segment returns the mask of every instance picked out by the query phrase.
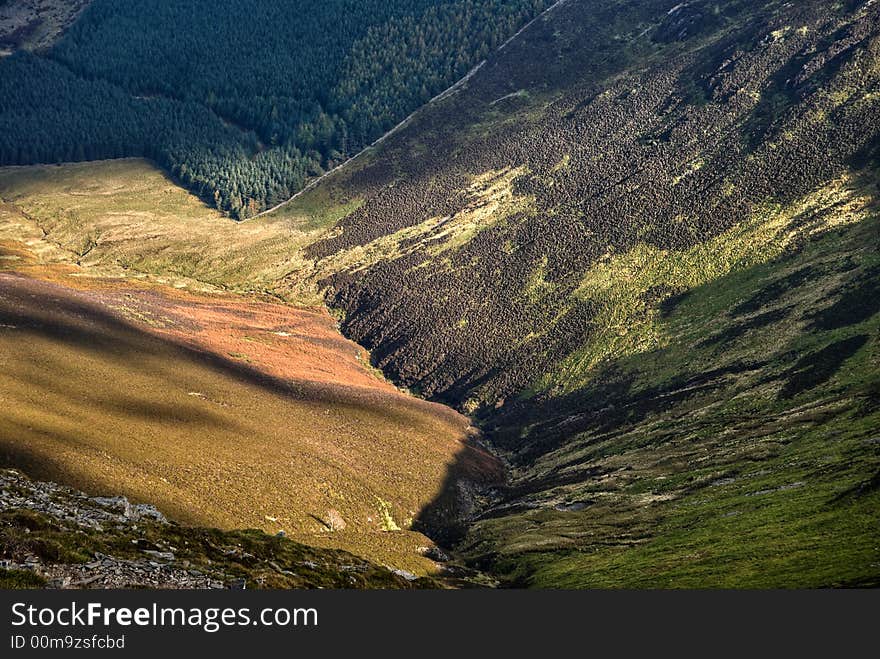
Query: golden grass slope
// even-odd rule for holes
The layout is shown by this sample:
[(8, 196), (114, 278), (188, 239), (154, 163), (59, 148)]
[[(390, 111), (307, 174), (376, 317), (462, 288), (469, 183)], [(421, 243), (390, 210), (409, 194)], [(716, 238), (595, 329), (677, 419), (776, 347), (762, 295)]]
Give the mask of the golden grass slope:
[(399, 568), (423, 574), (434, 566), (416, 551), (431, 542), (408, 528), (420, 510), (437, 495), (456, 456), (467, 453), (478, 477), (495, 478), (496, 463), (468, 444), (468, 420), (446, 408), (407, 397), (372, 372), (365, 351), (339, 334), (325, 309), (296, 307), (248, 291), (269, 291), (290, 265), (302, 235), (290, 221), (259, 220), (239, 226), (213, 212), (140, 160), (0, 170), (0, 448), (3, 460), (36, 476), (66, 482), (92, 492), (119, 493), (154, 503), (179, 521), (225, 528), (255, 527), (274, 533), (281, 530), (306, 543), (343, 548)]
[(323, 232), (317, 217), (263, 218), (238, 224), (202, 203), (145, 160), (127, 159), (55, 166), (13, 167), (0, 169), (0, 197), (5, 203), (0, 209), (0, 240), (4, 233), (13, 239), (26, 235), (44, 261), (72, 263), (86, 267), (86, 275), (138, 277), (150, 276), (157, 282), (200, 290), (266, 293), (299, 303), (319, 305), (320, 299), (307, 281), (283, 282), (287, 274), (305, 267), (299, 250)]

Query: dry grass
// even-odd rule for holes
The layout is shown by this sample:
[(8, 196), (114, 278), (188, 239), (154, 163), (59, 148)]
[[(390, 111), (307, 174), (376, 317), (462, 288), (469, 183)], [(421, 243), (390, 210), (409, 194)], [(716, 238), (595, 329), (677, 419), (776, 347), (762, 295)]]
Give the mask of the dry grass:
[(5, 235), (14, 239), (26, 235), (44, 260), (85, 265), (87, 275), (121, 277), (145, 277), (177, 287), (200, 290), (267, 293), (294, 302), (315, 305), (321, 304), (317, 293), (308, 281), (284, 281), (286, 274), (305, 268), (301, 248), (321, 235), (322, 229), (302, 230), (302, 218), (284, 219), (266, 217), (244, 223), (234, 223), (184, 190), (144, 160), (133, 159), (54, 166), (0, 168), (0, 197), (6, 202), (0, 213)]
[[(307, 543), (340, 548), (422, 574), (433, 568), (415, 549), (431, 542), (408, 528), (416, 514), (440, 492), (449, 465), (467, 448), (468, 420), (446, 408), (407, 397), (369, 370), (367, 353), (340, 335), (326, 309), (297, 307), (233, 291), (259, 290), (286, 271), (298, 237), (277, 220), (236, 225), (214, 213), (139, 160), (58, 167), (19, 168), (0, 171), (0, 271), (0, 344), (0, 446), (5, 460), (36, 476), (65, 482), (91, 492), (116, 493), (155, 503), (174, 518), (194, 524), (282, 531)], [(495, 465), (478, 455), (477, 464)]]

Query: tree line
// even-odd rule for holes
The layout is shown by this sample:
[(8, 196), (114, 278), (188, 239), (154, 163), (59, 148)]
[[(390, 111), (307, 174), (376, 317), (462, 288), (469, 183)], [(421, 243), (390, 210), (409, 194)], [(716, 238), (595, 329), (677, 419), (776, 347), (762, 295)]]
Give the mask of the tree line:
[(51, 51), (38, 55), (21, 52), (0, 61), (0, 164), (25, 164), (133, 156), (150, 157), (199, 196), (237, 218), (246, 218), (292, 195), (309, 176), (317, 175), (359, 150), (458, 78), (551, 2), (547, 0), (453, 0), (439, 4), (426, 0), (327, 0), (323, 2), (268, 0), (191, 0), (187, 2), (95, 0)]

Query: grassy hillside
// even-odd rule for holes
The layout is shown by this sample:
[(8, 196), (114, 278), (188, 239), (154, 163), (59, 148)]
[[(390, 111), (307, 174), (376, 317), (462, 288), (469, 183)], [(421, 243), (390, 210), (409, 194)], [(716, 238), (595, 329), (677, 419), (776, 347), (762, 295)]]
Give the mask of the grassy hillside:
[(303, 277), (285, 278), (288, 273), (307, 267), (300, 248), (321, 236), (332, 224), (333, 216), (326, 217), (307, 210), (279, 219), (261, 218), (237, 226), (187, 192), (151, 164), (137, 158), (62, 166), (8, 168), (0, 170), (0, 197), (6, 202), (2, 209), (4, 230), (9, 239), (32, 234), (43, 259), (58, 262), (72, 262), (85, 268), (84, 274), (133, 277), (154, 276), (154, 280), (177, 287), (189, 286), (198, 290), (264, 294), (307, 305), (320, 304), (312, 284)]
[[(380, 396), (336, 399), (328, 420), (326, 390), (295, 386), (293, 407), (278, 355), (292, 355), (250, 324), (276, 315), (249, 305), (245, 329), (222, 330), (240, 310), (214, 299), (185, 303), (198, 331), (164, 326), (181, 300), (167, 292), (108, 313), (114, 298), (93, 282), (73, 287), (6, 277), (3, 303), (51, 373), (75, 362), (89, 382), (121, 379), (140, 389), (134, 402), (58, 387), (24, 362), (9, 362), (18, 433), (26, 432), (45, 470), (58, 452), (76, 477), (114, 478), (166, 494), (161, 477), (190, 510), (211, 510), (217, 495), (268, 520), (282, 506), (317, 539), (335, 538), (336, 511), (374, 556), (393, 528), (409, 524), (456, 548), (463, 559), (512, 585), (583, 587), (781, 587), (877, 585), (880, 578), (879, 358), (880, 5), (874, 2), (658, 0), (570, 0), (558, 4), (488, 58), (463, 84), (419, 111), (399, 131), (272, 214), (236, 226), (205, 210), (138, 161), (0, 172), (4, 235), (28, 237), (5, 256), (36, 250), (43, 263), (79, 263), (77, 272), (183, 286), (195, 292), (255, 292), (311, 304), (322, 294), (340, 316), (340, 327), (393, 382), (472, 414), (509, 472), (501, 485), (493, 461), (445, 431), (440, 446), (434, 429), (409, 415), (423, 409), (409, 400), (399, 410)], [(84, 431), (33, 407), (44, 399), (85, 419), (110, 408), (118, 429)], [(178, 440), (165, 447), (150, 429), (169, 420), (152, 408), (160, 380), (174, 384), (160, 389)], [(112, 355), (133, 345), (147, 368), (123, 372)], [(143, 430), (149, 455), (119, 438), (130, 424)], [(109, 349), (98, 354), (73, 340), (88, 329)], [(271, 500), (252, 497), (265, 481), (285, 485)], [(129, 324), (131, 313), (161, 318), (158, 329)], [(190, 467), (171, 478), (157, 457)], [(362, 47), (384, 43), (380, 26), (365, 35)], [(241, 458), (241, 433), (262, 450)], [(218, 489), (221, 473), (242, 487)], [(390, 441), (394, 450), (377, 459), (376, 447)], [(41, 435), (36, 419), (59, 424)], [(299, 509), (301, 490), (316, 498)]]
[[(758, 258), (689, 291), (627, 326), (639, 333), (649, 321), (653, 335), (628, 355), (602, 361), (585, 376), (583, 363), (561, 365), (560, 382), (577, 375), (580, 384), (567, 393), (545, 394), (512, 404), (510, 410), (490, 419), (496, 444), (510, 451), (514, 476), (495, 507), (473, 526), (464, 546), (471, 558), (524, 585), (578, 587), (800, 587), (880, 584), (880, 443), (880, 327), (880, 209), (876, 177), (837, 199), (826, 199), (794, 218), (784, 213), (777, 217), (788, 230), (806, 220), (822, 229), (766, 260)], [(652, 260), (641, 273), (673, 268), (662, 260)]]
[(0, 423), (0, 455), (37, 477), (69, 483), (94, 493), (121, 494), (154, 503), (175, 518), (192, 524), (283, 531), (310, 544), (343, 548), (419, 574), (436, 568), (416, 550), (432, 543), (409, 529), (416, 514), (440, 491), (450, 466), (462, 452), (473, 457), (474, 474), (493, 474), (494, 462), (466, 444), (468, 420), (447, 409), (405, 396), (370, 370), (368, 354), (339, 335), (329, 314), (324, 309), (287, 306), (273, 297), (242, 294), (279, 285), (301, 238), (290, 221), (254, 222), (239, 226), (198, 202), (141, 160), (45, 168), (0, 170), (0, 268), (8, 272), (0, 275), (0, 384), (5, 412)]
[(466, 528), (433, 528), (472, 560), (516, 584), (542, 586), (799, 586), (877, 584), (878, 574), (878, 387), (876, 279), (878, 148), (880, 144), (880, 9), (873, 3), (571, 2), (557, 6), (489, 60), (455, 93), (423, 111), (358, 166), (327, 178), (315, 192), (359, 199), (359, 205), (304, 254), (331, 270), (320, 278), (330, 304), (344, 312), (343, 331), (367, 348), (384, 373), (418, 392), (475, 414), (488, 439), (510, 465), (510, 479)]

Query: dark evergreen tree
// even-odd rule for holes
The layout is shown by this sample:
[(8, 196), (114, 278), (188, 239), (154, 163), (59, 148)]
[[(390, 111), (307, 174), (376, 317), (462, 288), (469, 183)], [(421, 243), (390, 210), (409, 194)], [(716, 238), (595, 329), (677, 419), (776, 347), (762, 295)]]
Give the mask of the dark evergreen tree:
[(299, 190), (307, 177), (322, 173), (380, 136), (412, 111), (460, 77), (531, 18), (551, 4), (550, 0), (453, 0), (440, 4), (427, 0), (252, 0), (190, 0), (181, 3), (162, 0), (95, 0), (59, 43), (43, 56), (20, 53), (0, 61), (0, 165), (139, 156), (151, 158), (202, 198), (238, 218), (248, 217)]

